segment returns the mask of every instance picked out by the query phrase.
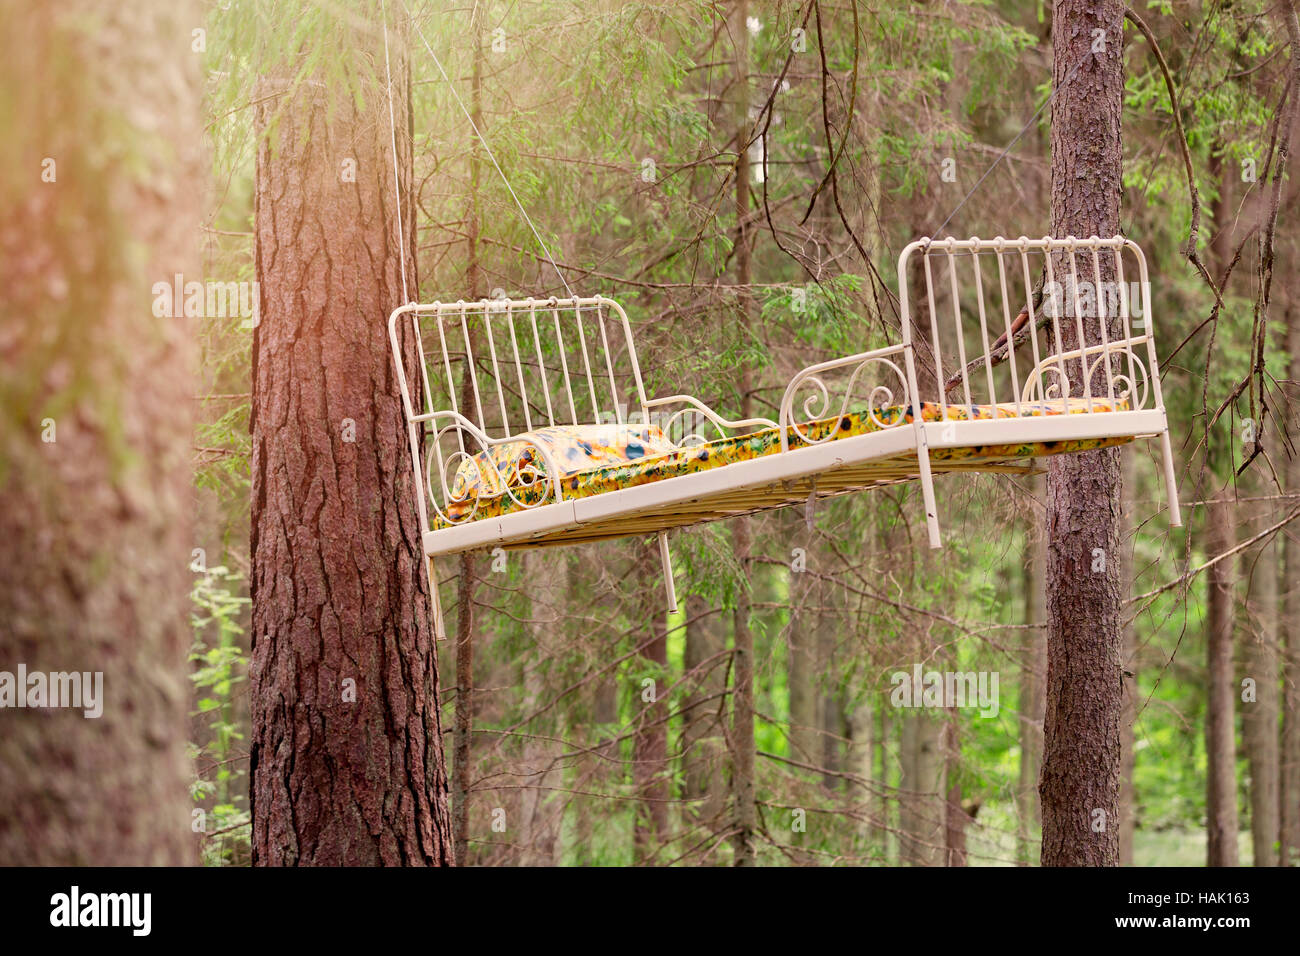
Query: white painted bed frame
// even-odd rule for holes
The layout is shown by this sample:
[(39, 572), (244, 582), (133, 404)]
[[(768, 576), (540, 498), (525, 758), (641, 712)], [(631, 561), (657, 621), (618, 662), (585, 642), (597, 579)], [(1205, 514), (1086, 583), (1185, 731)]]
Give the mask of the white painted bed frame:
[[(665, 529), (790, 502), (792, 493), (832, 494), (915, 476), (921, 484), (930, 546), (941, 546), (931, 458), (932, 449), (1126, 437), (1159, 438), (1172, 524), (1181, 525), (1172, 452), (1153, 337), (1148, 270), (1141, 248), (1124, 238), (1010, 239), (914, 240), (898, 258), (901, 342), (807, 367), (790, 379), (777, 419), (728, 420), (690, 394), (647, 397), (628, 316), (616, 301), (603, 297), (503, 299), (403, 305), (392, 312), (388, 324), (408, 431), (424, 551), (428, 559), (479, 548), (534, 546), (658, 532), (670, 607), (676, 607)], [(526, 433), (548, 425), (654, 421), (682, 447), (710, 439), (697, 429), (710, 426), (718, 436), (781, 428), (780, 453), (590, 497), (566, 499), (550, 452)], [(543, 465), (527, 471), (542, 498), (500, 517), (476, 518), (477, 499), (451, 497), (455, 470), (481, 450), (508, 443), (527, 443)], [(834, 414), (899, 404), (916, 407), (920, 399), (948, 405), (1002, 404), (1010, 417), (971, 421), (876, 422), (880, 430), (842, 439), (809, 441), (800, 424)], [(989, 363), (991, 345), (1026, 305), (1030, 311), (1027, 339), (996, 368)], [(1075, 341), (1085, 341), (1089, 283), (1111, 321), (1091, 323), (1102, 341), (1083, 349), (1064, 350), (1061, 330), (1071, 323)], [(924, 396), (918, 388), (918, 360), (931, 361), (936, 384), (957, 373), (956, 403), (937, 384)], [(414, 398), (400, 339), (407, 328), (422, 356)], [(917, 258), (924, 281), (922, 301), (914, 311), (908, 279)], [(1140, 318), (1133, 315), (1125, 259), (1137, 265)], [(1045, 272), (1049, 294), (1037, 310), (1029, 294), (1035, 272)], [(837, 408), (826, 380), (831, 375), (847, 376)], [(1054, 406), (1068, 414), (1021, 416), (1029, 406)], [(1094, 403), (1127, 401), (1125, 411), (1094, 410)], [(915, 341), (913, 327), (924, 316), (930, 332)], [(452, 520), (452, 503), (469, 509)], [(430, 505), (441, 521), (431, 526)], [(991, 329), (989, 314), (1002, 317)]]

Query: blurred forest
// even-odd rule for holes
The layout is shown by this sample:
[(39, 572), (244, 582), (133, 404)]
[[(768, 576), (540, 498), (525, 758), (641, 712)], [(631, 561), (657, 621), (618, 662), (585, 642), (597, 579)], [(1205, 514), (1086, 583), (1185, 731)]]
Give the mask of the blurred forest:
[[(192, 460), (194, 513), (189, 555), (191, 801), (206, 819), (197, 850), (206, 865), (263, 863), (251, 803), (253, 741), (266, 762), (280, 740), (259, 730), (273, 706), (254, 686), (254, 538), (270, 535), (256, 484), (273, 453), (258, 449), (257, 390), (273, 379), (268, 328), (281, 287), (268, 292), (273, 229), (323, 243), (348, 217), (280, 221), (312, 209), (328, 172), (383, 205), (403, 179), (400, 274), (412, 301), (564, 295), (557, 269), (577, 293), (615, 297), (632, 317), (648, 393), (697, 395), (724, 413), (773, 416), (789, 376), (811, 363), (897, 340), (897, 254), (917, 236), (1041, 236), (1049, 232), (1053, 5), (1045, 0), (659, 0), (458, 0), (226, 0), (198, 5), (173, 26), (201, 74), (203, 159), (188, 202), (201, 208), (200, 280), (261, 284), (261, 325), (228, 315), (195, 317)], [(449, 854), (461, 865), (1038, 865), (1047, 647), (1043, 477), (950, 474), (939, 480), (944, 549), (928, 549), (919, 488), (911, 483), (673, 533), (679, 612), (666, 614), (655, 538), (436, 561), (448, 636), (434, 650), (447, 783)], [(1122, 448), (1125, 606), (1123, 643), (1119, 862), (1126, 865), (1294, 865), (1300, 858), (1300, 463), (1293, 445), (1300, 360), (1300, 236), (1293, 176), (1278, 176), (1294, 147), (1300, 38), (1291, 1), (1138, 2), (1123, 25), (1122, 232), (1145, 249), (1185, 526), (1169, 527), (1157, 446), (1141, 442)], [(900, 708), (893, 677), (919, 669), (996, 675), (996, 707)], [(325, 90), (331, 134), (278, 138), (304, 115), (276, 109), (304, 90)], [(387, 607), (428, 599), (420, 590), (363, 594)], [(372, 313), (377, 333), (402, 294), (390, 269), (390, 298)], [(409, 468), (398, 427), (382, 470)], [(738, 734), (736, 708), (753, 707), (753, 751)], [(298, 292), (304, 302), (353, 292), (333, 283)], [(8, 409), (29, 400), (0, 385)]]

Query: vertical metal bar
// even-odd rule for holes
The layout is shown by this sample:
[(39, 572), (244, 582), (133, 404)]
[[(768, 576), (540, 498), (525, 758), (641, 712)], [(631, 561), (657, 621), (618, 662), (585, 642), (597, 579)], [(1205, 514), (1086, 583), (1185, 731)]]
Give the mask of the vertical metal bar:
[(507, 407), (504, 398), (499, 367), (498, 357), (496, 352), (494, 338), (491, 326), (491, 307), (485, 302), (483, 308), (483, 315), (492, 363), (494, 383), (502, 416), (502, 422), (504, 430), (503, 437), (509, 437), (512, 433), (509, 423)]
[[(1062, 396), (1064, 413), (1069, 414), (1070, 406), (1069, 400), (1071, 389), (1063, 357), (1063, 347), (1060, 326), (1061, 318), (1059, 304), (1050, 317), (1055, 336), (1055, 344), (1057, 363), (1060, 380), (1059, 390)], [(1053, 288), (1055, 284), (1054, 272), (1051, 253), (1052, 245), (1049, 237), (1044, 237), (1044, 253), (1047, 276), (1045, 290)], [(1052, 336), (1048, 336), (1050, 347)], [(1032, 303), (1032, 289), (1029, 296)]]
[[(961, 305), (954, 257), (951, 246), (947, 250), (947, 260), (950, 278), (950, 284), (953, 301), (955, 331), (957, 340), (959, 363), (965, 400), (968, 410), (973, 404), (969, 385), (968, 364), (967, 355), (964, 344), (964, 337), (961, 325)], [(940, 388), (944, 387), (941, 382)]]
[(513, 311), (514, 305), (512, 301), (507, 308), (507, 317), (514, 360), (516, 366), (517, 376), (526, 428), (529, 432), (533, 429), (530, 410), (530, 404), (523, 372), (520, 354), (517, 342), (516, 330), (513, 321)]
[(471, 339), (468, 329), (467, 314), (468, 303), (461, 301), (456, 304), (459, 306), (461, 323), (466, 349), (466, 362), (472, 386), (479, 428), (487, 434), (486, 424), (476, 371)]
[(563, 343), (559, 314), (558, 302), (553, 301), (552, 310), (558, 350), (560, 357), (565, 387), (568, 397), (571, 416), (570, 424), (574, 425), (578, 423), (566, 353)]
[[(420, 368), (425, 398), (425, 412), (430, 414), (434, 412), (431, 387), (425, 355), (423, 348), (418, 311), (412, 310), (411, 316), (420, 358)], [(434, 431), (433, 445), (438, 464), (440, 477), (444, 474), (445, 465), (441, 450), (441, 443), (437, 437), (437, 419), (431, 419), (430, 423)], [(424, 475), (418, 475), (416, 484), (423, 489), (427, 482)], [(432, 494), (432, 489), (426, 489), (423, 493)]]
[(1019, 382), (1012, 329), (1012, 317), (1010, 311), (1010, 301), (1008, 291), (1006, 270), (1003, 254), (1004, 242), (999, 236), (996, 254), (997, 260), (1002, 307), (1006, 332), (1007, 352), (1011, 376), (1014, 402), (1017, 416), (1022, 416), (1021, 382)]
[(575, 299), (574, 304), (575, 320), (577, 325), (580, 348), (592, 406), (593, 422), (600, 425), (600, 411), (596, 394), (586, 343), (581, 314), (582, 308), (580, 302)]
[(980, 249), (972, 249), (972, 256), (974, 264), (975, 286), (978, 308), (978, 312), (986, 373), (990, 402), (994, 407), (993, 416), (998, 417), (997, 401), (990, 351), (980, 263)]
[(596, 314), (599, 325), (602, 345), (604, 350), (606, 367), (609, 378), (610, 388), (616, 422), (621, 425), (624, 421), (612, 363), (612, 358), (601, 301), (597, 299), (595, 303)]
[(532, 304), (530, 310), (530, 317), (536, 354), (538, 363), (539, 376), (541, 380), (545, 401), (548, 424), (554, 426), (555, 422), (545, 360), (541, 346), (536, 314), (536, 305)]
[(1076, 256), (1077, 240), (1070, 236), (1071, 240), (1067, 248), (1070, 259), (1070, 268), (1077, 338), (1087, 411), (1093, 412), (1093, 400), (1088, 362), (1087, 349), (1079, 291)]
[(666, 531), (660, 530), (658, 534), (658, 540), (667, 598), (667, 609), (669, 613), (677, 613), (678, 605), (675, 589), (671, 558)]
[[(436, 316), (441, 350), (444, 361), (444, 366), (447, 384), (453, 412), (459, 415), (460, 411), (458, 407), (457, 390), (450, 364), (449, 353), (443, 326), (443, 307), (439, 304)], [(462, 428), (457, 420), (455, 433), (460, 453), (465, 453)], [(439, 442), (435, 434), (435, 443)], [(435, 432), (437, 424), (434, 420)]]
[[(908, 287), (907, 268), (911, 254), (919, 245), (913, 242), (901, 252), (898, 266), (900, 306), (902, 321), (902, 337), (908, 392), (908, 403), (912, 412), (914, 437), (930, 548), (935, 549), (941, 546), (940, 530), (937, 518), (937, 505), (930, 463), (927, 431), (923, 420), (921, 404), (917, 383)], [(931, 289), (927, 243), (920, 245), (927, 281), (927, 291)], [(941, 372), (937, 347), (935, 357), (941, 401), (943, 396)], [(928, 297), (931, 310), (932, 330), (937, 324), (934, 320), (933, 295), (931, 290)]]
[(1032, 278), (1029, 266), (1029, 256), (1030, 240), (1021, 235), (1018, 240), (1020, 257), (1026, 294), (1027, 327), (1030, 332), (1032, 364), (1031, 374), (1037, 386), (1039, 402), (1045, 406), (1047, 401), (1042, 368), (1042, 353), (1039, 346), (1037, 325), (1038, 319), (1034, 311)]
[[(935, 370), (936, 384), (939, 394), (938, 398), (943, 419), (947, 420), (947, 406), (939, 338), (939, 322), (934, 295), (934, 287), (930, 257), (931, 244), (922, 247), (923, 270), (925, 275)], [(918, 417), (922, 414), (918, 403), (916, 411)], [(906, 281), (906, 275), (901, 275), (899, 281)], [(917, 398), (919, 403), (920, 398), (918, 394)]]
[(1113, 374), (1108, 326), (1109, 312), (1109, 298), (1103, 294), (1103, 285), (1100, 267), (1099, 245), (1097, 241), (1091, 242), (1094, 273), (1095, 300), (1101, 329), (1102, 355), (1105, 366), (1108, 399), (1111, 411), (1115, 410), (1115, 400)]
[(1136, 359), (1132, 348), (1131, 309), (1123, 265), (1123, 246), (1115, 246), (1114, 251), (1117, 281), (1119, 285), (1122, 327), (1125, 340), (1125, 350), (1128, 360), (1128, 378), (1130, 385), (1131, 408), (1138, 409), (1139, 395), (1137, 388)]

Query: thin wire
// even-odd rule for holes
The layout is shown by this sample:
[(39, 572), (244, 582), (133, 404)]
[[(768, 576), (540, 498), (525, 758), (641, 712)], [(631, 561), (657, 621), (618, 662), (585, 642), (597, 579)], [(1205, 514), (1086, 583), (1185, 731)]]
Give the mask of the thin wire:
[(556, 273), (570, 298), (575, 297), (564, 276), (523, 205), (503, 171), (485, 138), (462, 101), (443, 66), (403, 0), (399, 0), (414, 28), (430, 55), (485, 151), (507, 188), (547, 259)]
[(381, 11), (383, 23), (384, 47), (388, 102), (390, 117), (390, 135), (393, 162), (398, 239), (403, 300), (404, 304), (410, 302), (406, 274), (406, 255), (404, 243), (404, 229), (402, 213), (402, 199), (397, 152), (391, 70), (389, 52), (386, 7), (386, 0), (381, 0)]

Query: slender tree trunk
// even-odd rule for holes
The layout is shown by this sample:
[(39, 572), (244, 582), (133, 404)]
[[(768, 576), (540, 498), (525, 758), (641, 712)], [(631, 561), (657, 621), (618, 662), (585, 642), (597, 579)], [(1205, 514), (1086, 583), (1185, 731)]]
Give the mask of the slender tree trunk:
[[(460, 554), (457, 573), (456, 689), (453, 747), (452, 808), (455, 859), (462, 864), (468, 860), (470, 785), (474, 712), (474, 640), (476, 562), (474, 551)], [(485, 290), (479, 260), (481, 145), (471, 129), (470, 158), (470, 207), (466, 229), (468, 258), (466, 276), (470, 299), (484, 298)], [(471, 16), (470, 32), (474, 45), (471, 87), (471, 113), (475, 125), (481, 132), (484, 128), (482, 109), (482, 83), (483, 47), (478, 5), (474, 6)], [(465, 409), (473, 407), (473, 383), (470, 374), (464, 374), (459, 407)]]
[[(257, 105), (256, 260), (262, 307), (253, 347), (252, 470), (253, 725), (251, 747), (254, 863), (263, 865), (450, 865), (453, 851), (440, 721), (437, 660), (401, 405), (386, 334), (387, 315), (414, 287), (414, 263), (400, 258), (388, 123), (381, 39), (366, 34), (354, 52), (356, 95), (332, 83), (268, 81)], [(412, 176), (405, 89), (393, 90), (401, 178), (408, 187)], [(406, 250), (414, 249), (413, 215), (404, 185), (402, 223)], [(393, 38), (393, 84), (402, 85), (401, 44)], [(408, 380), (417, 380), (413, 343), (408, 343)], [(361, 79), (377, 62), (378, 80)]]
[[(1238, 821), (1236, 804), (1233, 657), (1233, 596), (1235, 560), (1222, 560), (1207, 571), (1207, 698), (1205, 724), (1207, 763), (1207, 866), (1236, 866), (1238, 861), (1237, 840)], [(1231, 503), (1225, 498), (1207, 504), (1206, 557), (1224, 553), (1231, 545), (1233, 535)]]
[[(1208, 866), (1234, 866), (1238, 863), (1234, 686), (1233, 655), (1235, 558), (1218, 562), (1207, 574), (1206, 640), (1207, 644), (1207, 695), (1205, 725), (1207, 760), (1207, 846)], [(1206, 507), (1205, 545), (1208, 558), (1227, 552), (1235, 543), (1234, 504), (1230, 487), (1222, 491)], [(1226, 268), (1228, 259), (1229, 222), (1228, 187), (1223, 174), (1222, 161), (1217, 151), (1211, 167), (1211, 177), (1224, 184), (1211, 211), (1217, 234), (1211, 249), (1212, 260), (1219, 271)], [(1209, 467), (1230, 456), (1216, 443), (1206, 451)], [(1229, 472), (1230, 464), (1217, 469)]]
[[(744, 584), (739, 588), (733, 618), (734, 675), (732, 732), (733, 766), (732, 790), (736, 816), (732, 841), (735, 866), (751, 866), (756, 862), (755, 839), (757, 812), (755, 783), (754, 692), (753, 636), (750, 623), (751, 599), (747, 585), (752, 570), (749, 518), (733, 519), (733, 546)], [(749, 321), (752, 305), (750, 293), (749, 162), (746, 146), (750, 133), (748, 94), (748, 0), (736, 0), (729, 26), (735, 50), (735, 122), (737, 155), (735, 169), (735, 211), (738, 235), (735, 251), (736, 280), (742, 321)], [(752, 416), (751, 373), (746, 366), (740, 376), (740, 419)]]
[(718, 829), (725, 802), (725, 792), (720, 784), (723, 772), (722, 728), (718, 721), (722, 701), (719, 696), (725, 691), (725, 664), (715, 659), (724, 649), (723, 623), (718, 614), (710, 614), (707, 602), (695, 595), (689, 595), (685, 605), (687, 619), (683, 665), (688, 675), (698, 668), (707, 668), (705, 672), (686, 679), (690, 691), (682, 707), (683, 796), (687, 802), (688, 812), (693, 820), (713, 829)]
[[(1300, 863), (1300, 534), (1292, 523), (1285, 531), (1283, 542), (1285, 576), (1282, 588), (1282, 632), (1284, 636), (1283, 725), (1281, 742), (1279, 799), (1280, 809), (1280, 863), (1288, 866)], [(1300, 310), (1292, 300), (1288, 302), (1286, 313), (1289, 359), (1288, 382), (1300, 382)], [(1300, 456), (1293, 453), (1285, 459), (1286, 491), (1292, 495), (1300, 495)], [(1300, 394), (1292, 383), (1289, 392), (1290, 408), (1295, 409), (1300, 403)], [(1288, 423), (1290, 432), (1295, 435), (1300, 427), (1300, 416), (1293, 416)], [(1283, 286), (1288, 295), (1294, 295), (1296, 280), (1292, 276)], [(1296, 501), (1287, 501), (1288, 507), (1294, 507)]]
[[(559, 804), (551, 790), (563, 779), (557, 767), (559, 752), (550, 715), (533, 718), (520, 729), (528, 735), (523, 746), (519, 850), (519, 863), (524, 866), (555, 866), (559, 847)], [(524, 579), (529, 582), (528, 592), (529, 604), (527, 633), (531, 647), (521, 662), (525, 714), (534, 715), (546, 704), (548, 660), (554, 656), (554, 648), (564, 640), (562, 625), (563, 602), (567, 592), (567, 556), (558, 549), (532, 549), (524, 552)]]
[[(1114, 865), (1118, 864), (1123, 569), (1120, 535), (1120, 472), (1118, 451), (1112, 448), (1075, 455), (1053, 456), (1047, 469), (1047, 564), (1048, 660), (1044, 732), (1044, 758), (1040, 786), (1043, 822), (1042, 865)], [(1122, 32), (1124, 5), (1116, 0), (1055, 0), (1053, 17), (1052, 186), (1052, 230), (1056, 237), (1118, 234), (1121, 173), (1120, 117), (1123, 93)], [(1064, 349), (1078, 348), (1072, 320), (1061, 321)], [(1099, 322), (1084, 320), (1089, 343), (1100, 341)], [(1104, 47), (1097, 51), (1094, 30), (1103, 30)], [(1076, 371), (1072, 385), (1081, 392), (1082, 376)], [(1056, 275), (1069, 274), (1064, 256)]]
[[(1135, 730), (1139, 699), (1137, 675), (1139, 650), (1136, 623), (1130, 620), (1124, 627), (1123, 670), (1123, 707), (1121, 719), (1122, 751), (1120, 807), (1119, 862), (1120, 866), (1131, 866), (1133, 861), (1137, 798), (1135, 786)], [(1123, 497), (1123, 539), (1125, 559), (1125, 599), (1130, 599), (1134, 591), (1136, 536), (1135, 507), (1136, 485), (1136, 449), (1129, 445), (1121, 450)]]
[[(1042, 763), (1043, 741), (1044, 681), (1047, 664), (1046, 633), (1042, 626), (1046, 621), (1046, 599), (1044, 581), (1047, 558), (1047, 535), (1043, 526), (1041, 509), (1035, 505), (1032, 519), (1026, 523), (1028, 554), (1024, 567), (1025, 622), (1040, 626), (1027, 629), (1024, 637), (1019, 704), (1019, 737), (1020, 741), (1018, 859), (1025, 866), (1038, 858), (1041, 839), (1041, 815), (1037, 784)], [(1045, 484), (1040, 477), (1034, 481), (1034, 498), (1042, 500)]]
[(189, 54), (190, 31), (200, 20), (193, 4), (163, 1), (108, 5), (79, 1), (53, 5), (21, 1), (0, 10), (0, 80), (7, 113), (0, 159), (0, 279), (0, 600), (0, 666), (11, 674), (77, 673), (85, 696), (60, 708), (17, 687), (27, 707), (0, 712), (0, 863), (7, 865), (183, 865), (196, 860), (188, 788), (194, 772), (184, 754), (189, 706), (187, 599), (193, 541), (191, 524), (192, 336), (183, 301), (160, 303), (154, 283), (199, 281), (197, 228), (201, 218), (200, 58)]
[(945, 724), (944, 718), (919, 708), (903, 712), (902, 721), (899, 842), (900, 862), (913, 865), (937, 866), (945, 864), (947, 808), (944, 780), (945, 759), (941, 740)]
[[(668, 803), (671, 793), (667, 762), (667, 724), (668, 702), (666, 698), (667, 637), (661, 600), (662, 591), (646, 587), (643, 591), (644, 606), (641, 616), (649, 633), (635, 632), (639, 641), (648, 641), (640, 656), (655, 672), (653, 687), (637, 687), (640, 695), (634, 709), (639, 713), (633, 744), (633, 773), (635, 789), (641, 801), (636, 810), (633, 835), (635, 856), (638, 862), (651, 862), (668, 834)], [(637, 576), (642, 582), (653, 576), (649, 571), (657, 566), (658, 550), (657, 539), (650, 538), (641, 561), (642, 573)]]
[[(1242, 559), (1247, 582), (1246, 600), (1239, 624), (1242, 676), (1252, 682), (1254, 700), (1242, 688), (1242, 744), (1249, 765), (1253, 860), (1254, 866), (1277, 867), (1280, 832), (1279, 810), (1279, 674), (1277, 644), (1278, 575), (1277, 546), (1272, 538), (1244, 554)], [(1250, 491), (1256, 496), (1267, 496), (1274, 490), (1263, 471), (1255, 470), (1248, 473)], [(1259, 518), (1251, 528), (1257, 530), (1275, 521), (1276, 510), (1266, 501), (1254, 504), (1251, 509)]]

